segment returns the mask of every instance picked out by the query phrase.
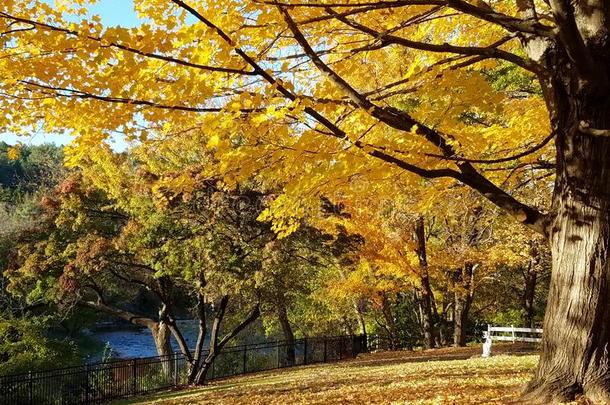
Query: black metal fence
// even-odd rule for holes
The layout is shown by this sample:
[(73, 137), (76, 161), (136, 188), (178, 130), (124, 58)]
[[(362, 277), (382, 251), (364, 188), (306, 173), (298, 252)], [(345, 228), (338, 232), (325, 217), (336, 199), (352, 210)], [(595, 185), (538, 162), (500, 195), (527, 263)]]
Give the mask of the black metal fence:
[[(165, 356), (113, 361), (74, 367), (4, 376), (0, 376), (0, 405), (47, 405), (98, 404), (121, 398), (148, 393), (164, 389), (187, 385), (188, 364), (183, 355), (178, 353), (170, 356)], [(368, 350), (366, 336), (339, 336), (299, 339), (291, 343), (280, 341), (227, 347), (216, 357), (208, 373), (207, 380), (213, 380), (248, 373), (307, 364), (336, 361), (353, 357)]]

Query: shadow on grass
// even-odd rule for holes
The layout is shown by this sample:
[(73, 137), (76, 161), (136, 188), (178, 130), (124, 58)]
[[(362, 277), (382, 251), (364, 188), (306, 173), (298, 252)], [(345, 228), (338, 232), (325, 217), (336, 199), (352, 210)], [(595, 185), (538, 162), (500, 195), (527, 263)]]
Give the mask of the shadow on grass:
[[(338, 367), (349, 371), (351, 382), (341, 378), (329, 384), (334, 386), (338, 383), (347, 385), (362, 384), (361, 380), (353, 373), (358, 368), (363, 368), (363, 373), (369, 373), (365, 369), (390, 366), (409, 363), (417, 363), (466, 360), (472, 358), (480, 358), (480, 347), (468, 347), (466, 348), (459, 348), (430, 350), (418, 352), (380, 352), (364, 355), (355, 359), (329, 363), (319, 363), (288, 368), (289, 369), (263, 371), (214, 381), (209, 385), (198, 387), (186, 387), (154, 393), (149, 395), (119, 400), (111, 404), (116, 405), (147, 404), (154, 401), (177, 400), (225, 391), (244, 387), (271, 386), (278, 384), (287, 383), (299, 378), (294, 372), (302, 372), (308, 368), (329, 367)], [(494, 352), (495, 356), (505, 355), (516, 356), (526, 356), (538, 353), (537, 348), (532, 346), (514, 345), (499, 345)], [(459, 378), (459, 374), (455, 375), (448, 373), (443, 375), (444, 378)], [(316, 391), (329, 387), (321, 387), (318, 380)], [(497, 376), (505, 375), (507, 371), (498, 371)], [(383, 379), (375, 382), (381, 384)], [(316, 370), (312, 370), (312, 374), (316, 374)]]
[(245, 386), (256, 386), (279, 383), (286, 380), (286, 376), (280, 376), (268, 375), (267, 372), (256, 373), (248, 376), (243, 380), (231, 383), (230, 381), (243, 376), (228, 377), (225, 379), (215, 381), (211, 385), (207, 385), (199, 387), (194, 387), (190, 386), (152, 393), (150, 395), (128, 398), (112, 402), (111, 405), (126, 405), (148, 403), (153, 400), (173, 399), (177, 399), (190, 396), (238, 388)]

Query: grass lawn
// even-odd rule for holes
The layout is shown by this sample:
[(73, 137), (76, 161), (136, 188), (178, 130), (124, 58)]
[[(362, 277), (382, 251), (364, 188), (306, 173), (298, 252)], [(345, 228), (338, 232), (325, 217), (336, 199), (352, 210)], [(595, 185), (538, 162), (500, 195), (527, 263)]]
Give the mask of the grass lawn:
[(515, 355), (514, 351), (520, 351), (523, 347), (515, 346), (494, 346), (496, 356), (486, 359), (480, 358), (480, 348), (443, 349), (420, 352), (384, 352), (362, 355), (355, 359), (337, 363), (306, 366), (260, 373), (218, 381), (201, 388), (161, 393), (154, 396), (123, 401), (115, 404), (141, 404), (172, 405), (203, 404), (422, 404), (484, 404), (505, 403), (516, 397), (523, 386), (529, 379), (537, 361), (537, 355)]

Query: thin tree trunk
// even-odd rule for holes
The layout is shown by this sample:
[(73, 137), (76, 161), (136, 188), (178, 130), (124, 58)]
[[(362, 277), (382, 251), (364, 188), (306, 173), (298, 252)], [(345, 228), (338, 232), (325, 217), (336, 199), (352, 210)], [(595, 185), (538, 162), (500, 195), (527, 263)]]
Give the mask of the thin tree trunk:
[[(449, 337), (451, 333), (451, 328), (453, 321), (453, 309), (454, 301), (453, 297), (450, 297), (450, 288), (447, 281), (441, 290), (442, 298), (442, 310), (437, 317), (438, 321), (437, 335), (435, 337), (437, 347), (444, 347), (449, 345)], [(448, 274), (444, 279), (449, 280), (450, 276)], [(436, 304), (434, 300), (432, 304)], [(439, 313), (437, 309), (435, 313)]]
[(361, 298), (357, 300), (354, 300), (354, 303), (353, 303), (359, 327), (360, 334), (366, 336), (367, 332), (365, 319), (364, 316), (364, 309), (366, 302), (364, 299)]
[(295, 364), (295, 343), (294, 334), (288, 318), (287, 310), (285, 305), (285, 301), (284, 297), (280, 297), (277, 302), (277, 310), (278, 320), (281, 326), (283, 334), (283, 338), (285, 345), (283, 364), (285, 366), (291, 366)]
[(473, 296), (472, 289), (472, 282), (474, 265), (467, 263), (464, 267), (457, 270), (455, 274), (454, 299), (454, 338), (453, 340), (454, 346), (459, 347), (466, 345), (466, 329)]
[(522, 303), (524, 318), (524, 325), (531, 328), (534, 328), (535, 304), (535, 299), (538, 274), (536, 267), (540, 259), (537, 248), (532, 244), (530, 252), (531, 257), (527, 267), (523, 273), (524, 275), (524, 287), (522, 299)]
[(388, 299), (386, 295), (382, 293), (381, 298), (381, 308), (385, 323), (388, 332), (390, 343), (390, 347), (393, 351), (399, 348), (397, 330), (394, 318), (390, 304)]
[(418, 257), (420, 274), (420, 281), (421, 285), (419, 297), (419, 301), (421, 316), (422, 327), (425, 343), (427, 348), (434, 348), (436, 339), (435, 322), (432, 309), (433, 294), (430, 284), (427, 259), (424, 220), (423, 216), (419, 216), (416, 222), (415, 229), (415, 237), (417, 244), (416, 252)]
[(219, 341), (218, 338), (221, 324), (224, 317), (227, 305), (230, 298), (226, 295), (221, 298), (213, 323), (210, 338), (210, 347), (209, 352), (204, 361), (196, 376), (195, 381), (196, 384), (200, 385), (204, 383), (208, 372), (217, 356), (221, 352), (223, 347), (240, 332), (260, 316), (260, 306), (257, 304), (247, 318)]
[(198, 335), (194, 353), (191, 362), (188, 374), (188, 380), (189, 384), (193, 384), (195, 382), (201, 361), (205, 339), (207, 333), (207, 329), (205, 307), (205, 296), (203, 289), (206, 284), (203, 274), (200, 277), (200, 283), (199, 287), (197, 308), (198, 324)]
[(171, 345), (171, 332), (169, 327), (165, 320), (157, 323), (149, 328), (153, 337), (158, 356), (161, 356), (161, 365), (164, 373), (167, 377), (171, 375), (171, 356), (173, 352)]

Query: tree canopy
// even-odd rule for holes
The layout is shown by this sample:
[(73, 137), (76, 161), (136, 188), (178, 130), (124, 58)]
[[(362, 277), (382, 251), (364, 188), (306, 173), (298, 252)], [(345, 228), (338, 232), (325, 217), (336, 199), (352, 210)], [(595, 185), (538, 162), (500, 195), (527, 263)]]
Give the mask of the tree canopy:
[[(21, 135), (36, 130), (75, 136), (66, 152), (66, 163), (96, 177), (93, 167), (99, 167), (112, 197), (121, 202), (126, 180), (117, 166), (107, 165), (110, 138), (121, 135), (136, 148), (135, 159), (148, 162), (154, 197), (170, 207), (175, 198), (189, 199), (203, 179), (219, 181), (224, 190), (240, 190), (246, 185), (272, 195), (257, 219), (270, 222), (280, 239), (294, 233), (306, 220), (318, 227), (330, 206), (341, 217), (340, 203), (352, 211), (351, 222), (378, 220), (379, 226), (357, 228), (370, 247), (376, 238), (383, 241), (382, 255), (398, 257), (390, 240), (407, 235), (382, 235), (408, 223), (388, 223), (383, 211), (398, 202), (423, 223), (434, 218), (433, 207), (441, 199), (477, 201), (463, 210), (449, 204), (446, 208), (472, 222), (445, 229), (440, 239), (462, 246), (460, 270), (450, 282), (463, 289), (476, 272), (475, 252), (485, 248), (486, 225), (498, 219), (492, 204), (550, 242), (553, 266), (542, 359), (529, 391), (531, 400), (571, 399), (580, 393), (593, 400), (609, 401), (607, 344), (609, 334), (605, 325), (610, 309), (605, 302), (610, 215), (607, 150), (610, 146), (608, 6), (602, 1), (533, 0), (470, 2), (465, 0), (325, 1), (241, 0), (237, 1), (137, 0), (133, 5), (141, 21), (133, 27), (107, 26), (87, 8), (94, 1), (44, 1), (8, 0), (0, 7), (0, 93), (0, 129)], [(417, 236), (417, 269), (429, 269), (422, 237)], [(466, 295), (461, 297), (460, 312), (469, 307)], [(365, 211), (373, 206), (383, 214)], [(418, 196), (414, 206), (408, 197)]]

